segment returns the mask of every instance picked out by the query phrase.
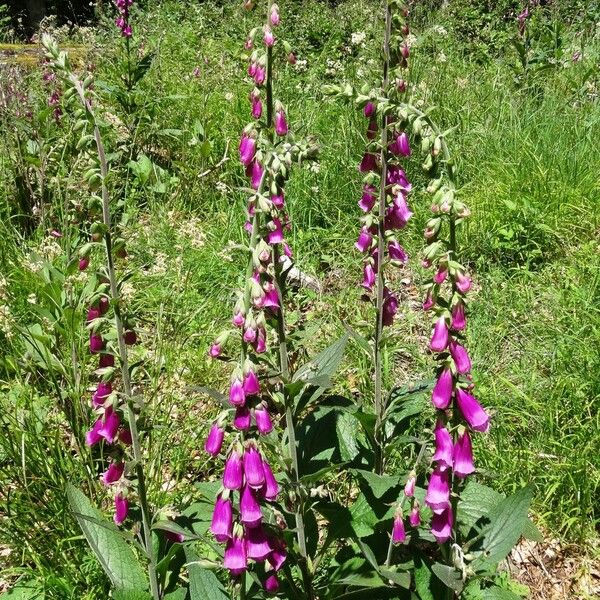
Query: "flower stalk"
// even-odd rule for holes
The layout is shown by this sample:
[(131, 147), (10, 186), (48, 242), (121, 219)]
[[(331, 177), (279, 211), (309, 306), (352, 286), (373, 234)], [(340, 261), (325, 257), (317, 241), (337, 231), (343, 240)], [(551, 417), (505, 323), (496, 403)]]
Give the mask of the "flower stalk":
[[(141, 512), (141, 545), (146, 556), (151, 596), (156, 600), (160, 600), (161, 596), (158, 581), (155, 557), (152, 546), (151, 527), (152, 517), (147, 495), (147, 489), (143, 463), (144, 459), (137, 422), (137, 406), (131, 383), (127, 346), (136, 342), (137, 338), (134, 331), (125, 327), (115, 265), (115, 255), (125, 256), (124, 241), (113, 239), (108, 184), (108, 163), (101, 134), (88, 92), (92, 81), (90, 76), (83, 83), (72, 72), (66, 54), (59, 51), (54, 41), (45, 36), (42, 42), (52, 66), (70, 87), (65, 95), (77, 97), (85, 118), (79, 122), (85, 128), (86, 124), (91, 124), (93, 135), (82, 138), (83, 145), (94, 143), (99, 169), (98, 177), (101, 190), (100, 204), (102, 216), (101, 223), (92, 224), (92, 243), (103, 242), (106, 259), (106, 276), (109, 285), (87, 312), (87, 320), (90, 331), (90, 352), (99, 355), (99, 371), (103, 377), (92, 399), (92, 405), (101, 415), (86, 436), (86, 443), (91, 446), (103, 440), (108, 444), (119, 442), (125, 446), (131, 446), (135, 471), (135, 486)], [(114, 457), (102, 479), (103, 484), (115, 486), (115, 511), (114, 520), (119, 526), (128, 517), (129, 507), (123, 450), (116, 447), (112, 453)], [(114, 356), (106, 351), (106, 342), (99, 330), (100, 324), (111, 307), (113, 311), (113, 320), (117, 343), (117, 355), (119, 359), (124, 401), (120, 403), (111, 383), (114, 372)], [(89, 248), (81, 258), (79, 264), (80, 270), (88, 269), (89, 261)], [(119, 413), (126, 414), (127, 427), (121, 427)]]

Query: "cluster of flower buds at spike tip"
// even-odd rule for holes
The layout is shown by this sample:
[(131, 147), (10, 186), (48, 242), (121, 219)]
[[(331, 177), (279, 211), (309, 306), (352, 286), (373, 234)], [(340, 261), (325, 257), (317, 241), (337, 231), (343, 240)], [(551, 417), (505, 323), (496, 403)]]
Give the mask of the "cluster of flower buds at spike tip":
[(431, 401), (437, 412), (437, 422), (435, 428), (435, 452), (433, 456), (433, 469), (429, 479), (425, 502), (433, 510), (432, 533), (440, 544), (453, 537), (455, 504), (461, 482), (475, 470), (473, 459), (471, 435), (475, 432), (486, 432), (489, 427), (489, 417), (476, 398), (471, 373), (471, 361), (465, 342), (467, 294), (473, 285), (466, 266), (461, 263), (457, 245), (457, 228), (470, 213), (460, 198), (454, 182), (454, 167), (446, 142), (447, 132), (441, 133), (427, 115), (420, 113), (416, 118), (421, 121), (422, 135), (422, 147), (426, 154), (424, 168), (432, 178), (427, 190), (433, 197), (431, 209), (433, 214), (425, 226), (425, 247), (422, 265), (431, 272), (425, 286), (423, 309), (432, 315), (432, 331), (429, 347), (437, 362), (436, 380), (432, 392)]
[(132, 31), (131, 26), (129, 20), (129, 10), (132, 4), (133, 4), (133, 0), (115, 0), (115, 4), (118, 11), (118, 16), (115, 22), (116, 26), (120, 29), (122, 37), (129, 38), (132, 36)]
[(279, 588), (278, 572), (287, 556), (277, 528), (266, 525), (264, 515), (271, 515), (280, 488), (266, 457), (269, 452), (268, 439), (275, 439), (281, 411), (277, 378), (267, 376), (264, 353), (275, 350), (268, 340), (281, 339), (282, 332), (278, 325), (283, 311), (282, 272), (284, 261), (291, 259), (291, 251), (284, 238), (291, 225), (286, 210), (285, 186), (294, 164), (314, 156), (314, 150), (308, 142), (298, 141), (291, 135), (286, 108), (273, 97), (273, 80), (274, 62), (279, 49), (283, 49), (282, 62), (287, 61), (288, 45), (274, 35), (282, 20), (278, 6), (272, 2), (245, 2), (244, 7), (250, 11), (258, 6), (267, 6), (263, 25), (254, 28), (247, 37), (244, 45), (248, 62), (247, 74), (251, 81), (249, 109), (251, 120), (241, 133), (239, 145), (239, 158), (249, 183), (245, 230), (248, 236), (248, 260), (243, 288), (239, 290), (233, 312), (232, 327), (215, 338), (207, 352), (211, 358), (221, 358), (227, 354), (227, 348), (237, 337), (241, 351), (230, 375), (228, 397), (230, 407), (220, 414), (213, 423), (205, 443), (205, 452), (225, 461), (222, 488), (216, 499), (211, 530), (217, 541), (225, 544), (224, 565), (234, 577), (242, 576), (252, 563), (265, 563), (266, 567), (257, 570), (267, 591), (274, 592)]

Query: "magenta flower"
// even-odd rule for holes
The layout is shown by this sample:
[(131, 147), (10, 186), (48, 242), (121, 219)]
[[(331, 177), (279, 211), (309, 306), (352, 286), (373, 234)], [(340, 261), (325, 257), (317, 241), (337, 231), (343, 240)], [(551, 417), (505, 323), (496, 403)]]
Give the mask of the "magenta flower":
[(430, 347), (432, 351), (437, 352), (443, 352), (448, 345), (448, 330), (445, 317), (441, 315), (438, 319), (435, 324), (433, 334), (430, 343)]
[(245, 394), (243, 384), (239, 378), (235, 377), (232, 381), (230, 388), (229, 400), (232, 405), (237, 406), (243, 406), (245, 403)]
[(415, 504), (411, 510), (411, 511), (409, 515), (409, 522), (412, 527), (417, 527), (420, 525), (421, 521), (419, 508), (417, 504)]
[(214, 457), (216, 457), (221, 451), (222, 446), (224, 438), (224, 430), (216, 423), (214, 423), (211, 428), (205, 443), (204, 448), (206, 452)]
[(245, 375), (243, 383), (243, 389), (246, 396), (258, 395), (260, 392), (260, 384), (255, 372), (253, 370), (249, 370), (247, 374)]
[(276, 574), (272, 573), (266, 579), (264, 583), (264, 587), (265, 591), (272, 594), (276, 593), (279, 589), (279, 582), (278, 578)]
[(451, 399), (453, 388), (453, 378), (451, 370), (446, 367), (440, 373), (432, 392), (432, 402), (435, 407), (442, 410), (447, 408)]
[(264, 404), (259, 404), (261, 405), (256, 406), (254, 413), (255, 418), (256, 426), (258, 430), (262, 435), (266, 435), (272, 431), (273, 425), (269, 412), (267, 408)]
[(277, 244), (283, 242), (284, 239), (283, 234), (282, 224), (280, 219), (274, 218), (270, 226), (270, 230), (267, 236), (267, 242), (270, 244)]
[(271, 201), (272, 201), (276, 208), (280, 209), (284, 207), (284, 195), (282, 190), (275, 195), (271, 195)]
[(408, 256), (404, 248), (395, 240), (393, 240), (388, 243), (388, 252), (390, 259), (399, 261), (405, 264), (408, 260)]
[(449, 481), (449, 470), (442, 470), (438, 467), (436, 467), (430, 477), (429, 483), (425, 499), (425, 503), (431, 508), (434, 513), (439, 514), (449, 505), (450, 496)]
[(359, 167), (360, 172), (364, 172), (375, 171), (377, 170), (377, 158), (375, 154), (370, 152), (366, 152), (363, 157)]
[(251, 111), (252, 117), (256, 119), (260, 119), (262, 115), (263, 107), (260, 97), (256, 98), (258, 99), (252, 101), (252, 107)]
[(254, 445), (251, 445), (245, 449), (243, 460), (243, 466), (246, 482), (250, 486), (254, 488), (261, 488), (265, 482), (265, 477), (262, 457)]
[(472, 429), (476, 431), (484, 432), (489, 429), (489, 417), (474, 397), (462, 388), (456, 388), (456, 398), (458, 406), (463, 416)]
[(412, 189), (412, 185), (408, 180), (403, 169), (396, 165), (389, 165), (387, 174), (386, 183), (389, 185), (398, 185), (402, 188), (407, 192), (408, 192)]
[(109, 485), (116, 482), (121, 479), (124, 471), (125, 464), (121, 461), (117, 462), (112, 462), (109, 466), (107, 470), (103, 474), (101, 480), (104, 485)]
[(133, 345), (137, 343), (137, 334), (132, 330), (128, 330), (124, 332), (123, 337), (124, 343), (127, 345)]
[(99, 382), (96, 390), (92, 398), (92, 404), (94, 408), (98, 408), (103, 405), (106, 400), (112, 392), (112, 384), (109, 382)]
[(404, 489), (404, 493), (406, 497), (414, 497), (416, 483), (416, 479), (415, 475), (413, 471), (409, 476), (405, 485)]
[(371, 185), (366, 184), (363, 189), (363, 193), (361, 199), (358, 204), (361, 209), (365, 212), (369, 212), (373, 207), (377, 200), (376, 194), (377, 192), (375, 187)]
[(386, 285), (384, 288), (384, 298), (382, 314), (382, 324), (385, 326), (392, 326), (395, 315), (398, 309), (398, 300), (396, 295), (389, 290)]
[(257, 191), (260, 186), (264, 172), (262, 165), (256, 160), (253, 160), (251, 168), (251, 187)]
[(468, 374), (471, 370), (471, 362), (467, 350), (460, 344), (454, 340), (451, 340), (449, 346), (450, 353), (452, 357), (456, 366), (457, 372), (461, 374)]
[(243, 472), (242, 458), (237, 450), (234, 449), (227, 459), (225, 466), (223, 478), (223, 485), (226, 489), (235, 490), (242, 488)]
[(120, 421), (118, 414), (117, 414), (110, 405), (105, 411), (104, 415), (104, 419), (99, 419), (96, 423), (100, 422), (100, 425), (97, 431), (98, 436), (105, 439), (107, 443), (112, 444), (116, 439)]
[(88, 267), (90, 262), (88, 257), (84, 257), (79, 260), (79, 264), (78, 266), (80, 271), (85, 271)]
[(438, 420), (434, 433), (435, 436), (436, 450), (432, 460), (437, 462), (437, 468), (440, 470), (444, 470), (448, 468), (452, 468), (453, 462), (453, 445), (452, 438), (448, 430)]
[(265, 27), (264, 32), (263, 40), (264, 44), (268, 47), (272, 47), (274, 45), (275, 39), (272, 31), (269, 27)]
[(241, 431), (246, 431), (250, 428), (251, 422), (251, 414), (250, 409), (246, 406), (236, 408), (235, 416), (233, 422), (233, 426), (237, 429)]
[(436, 284), (441, 284), (446, 280), (448, 273), (448, 269), (444, 266), (440, 266), (438, 270), (434, 276), (434, 280)]
[(401, 514), (396, 514), (394, 518), (393, 524), (392, 535), (392, 543), (397, 544), (403, 543), (406, 539), (406, 536), (404, 524)]
[(240, 160), (245, 167), (251, 164), (254, 158), (256, 150), (256, 141), (253, 137), (243, 134), (240, 143), (239, 148)]
[(457, 288), (461, 293), (465, 294), (470, 290), (472, 283), (471, 279), (466, 274), (461, 271), (459, 271), (456, 276), (455, 283)]
[(408, 136), (406, 132), (402, 132), (396, 139), (396, 145), (398, 149), (399, 154), (405, 157), (410, 156), (411, 152), (409, 140)]
[(272, 26), (278, 26), (280, 23), (280, 16), (277, 5), (273, 5), (271, 9), (270, 16), (270, 22)]
[(220, 344), (216, 343), (212, 343), (209, 349), (209, 356), (212, 358), (216, 358), (220, 356), (222, 352), (222, 348)]
[(446, 542), (452, 536), (453, 518), (452, 506), (448, 505), (445, 510), (440, 513), (434, 513), (431, 524), (431, 532), (439, 544)]
[(452, 307), (451, 316), (452, 316), (451, 325), (452, 329), (459, 331), (463, 331), (466, 327), (465, 306), (463, 301), (459, 299), (459, 301)]
[(233, 516), (231, 500), (220, 495), (217, 498), (214, 509), (210, 529), (211, 532), (217, 541), (222, 543), (230, 539), (232, 534), (232, 522)]
[(129, 509), (129, 503), (127, 498), (121, 493), (117, 493), (114, 498), (115, 512), (113, 519), (115, 524), (119, 525), (123, 523), (127, 517)]
[(370, 248), (373, 238), (366, 227), (363, 227), (360, 232), (359, 237), (356, 243), (355, 242), (355, 247), (361, 252), (366, 252)]
[(104, 341), (101, 336), (97, 333), (92, 333), (90, 336), (89, 346), (91, 354), (95, 354), (101, 352), (104, 348)]
[(288, 126), (285, 114), (283, 111), (277, 111), (275, 114), (275, 131), (278, 136), (283, 136), (287, 135), (288, 131)]
[(430, 292), (428, 293), (425, 298), (422, 305), (423, 310), (426, 311), (430, 310), (434, 305), (434, 299)]
[(363, 276), (363, 280), (362, 287), (370, 291), (371, 291), (375, 282), (376, 277), (375, 276), (375, 272), (372, 265), (368, 262), (364, 267)]
[(236, 536), (233, 536), (227, 540), (224, 556), (224, 567), (230, 570), (231, 574), (235, 576), (239, 575), (247, 569), (247, 563), (246, 544), (244, 539)]
[(369, 122), (367, 129), (367, 133), (366, 135), (369, 140), (375, 139), (378, 133), (378, 125), (376, 120), (372, 118)]
[(271, 554), (266, 558), (275, 571), (279, 571), (285, 562), (287, 557), (287, 553), (284, 545), (279, 539), (275, 538), (271, 538), (269, 541), (272, 548)]
[(266, 500), (273, 501), (276, 499), (279, 492), (279, 485), (274, 476), (270, 466), (267, 461), (263, 461), (263, 467), (265, 479), (265, 486), (263, 489), (263, 493)]
[(386, 230), (395, 229), (403, 229), (413, 214), (408, 207), (404, 193), (400, 192), (395, 196), (391, 206), (388, 207), (385, 217), (384, 226)]
[(271, 553), (272, 549), (269, 543), (262, 526), (258, 525), (257, 527), (246, 527), (246, 545), (248, 558), (258, 561), (264, 561)]
[(466, 429), (458, 438), (456, 443), (454, 446), (453, 455), (454, 465), (453, 470), (455, 475), (461, 478), (464, 478), (475, 471), (473, 460), (472, 446), (470, 436)]
[(364, 116), (369, 119), (371, 119), (374, 115), (376, 111), (376, 108), (374, 103), (370, 101), (365, 105), (365, 106), (363, 110)]
[(242, 490), (240, 500), (240, 520), (249, 527), (256, 527), (262, 520), (263, 515), (259, 504), (255, 496), (255, 492), (250, 486), (246, 485)]

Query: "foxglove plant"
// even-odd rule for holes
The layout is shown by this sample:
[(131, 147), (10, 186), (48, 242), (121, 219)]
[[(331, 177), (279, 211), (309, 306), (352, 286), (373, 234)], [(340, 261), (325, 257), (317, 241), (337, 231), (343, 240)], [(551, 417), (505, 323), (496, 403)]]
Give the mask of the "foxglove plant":
[[(284, 312), (285, 282), (281, 259), (291, 258), (291, 250), (284, 237), (291, 224), (286, 209), (285, 185), (294, 162), (310, 157), (313, 151), (307, 144), (295, 140), (290, 133), (285, 107), (273, 95), (274, 51), (281, 44), (274, 33), (281, 20), (277, 4), (268, 1), (264, 26), (252, 29), (244, 45), (249, 52), (247, 74), (253, 84), (249, 97), (253, 121), (243, 129), (239, 146), (239, 157), (250, 183), (251, 194), (248, 201), (246, 228), (249, 235), (248, 258), (244, 290), (239, 291), (232, 322), (239, 331), (241, 349), (239, 361), (231, 374), (229, 393), (230, 409), (221, 414), (210, 430), (204, 449), (213, 456), (220, 456), (226, 435), (225, 465), (221, 489), (216, 500), (211, 528), (216, 540), (225, 544), (224, 565), (234, 577), (241, 577), (240, 588), (244, 590), (244, 576), (250, 561), (265, 564), (263, 587), (272, 594), (279, 588), (278, 572), (287, 557), (280, 531), (266, 523), (263, 511), (273, 512), (272, 503), (278, 498), (279, 486), (266, 456), (266, 438), (274, 429), (275, 412), (285, 412), (293, 481), (298, 480), (298, 463), (293, 420), (289, 407), (280, 407), (282, 385), (289, 380), (288, 355)], [(270, 328), (275, 332), (279, 369), (279, 384), (266, 376), (264, 366)], [(301, 504), (295, 509), (297, 538), (301, 557), (306, 558), (306, 545)], [(232, 330), (220, 335), (209, 348), (209, 355), (214, 358), (221, 356)], [(256, 4), (246, 2), (245, 7), (252, 10)], [(291, 51), (283, 42), (287, 57)]]
[[(386, 407), (383, 386), (384, 327), (392, 326), (398, 307), (398, 297), (392, 286), (392, 278), (387, 269), (400, 267), (408, 262), (408, 256), (398, 239), (398, 233), (405, 228), (412, 214), (407, 201), (412, 187), (403, 167), (412, 152), (405, 122), (397, 113), (405, 95), (409, 51), (404, 38), (408, 33), (407, 10), (401, 3), (386, 3), (385, 34), (383, 56), (383, 80), (380, 88), (358, 97), (358, 102), (368, 123), (366, 134), (368, 142), (358, 170), (364, 174), (362, 195), (358, 203), (360, 209), (365, 213), (361, 220), (361, 229), (355, 247), (364, 254), (362, 287), (368, 300), (375, 305), (375, 324), (373, 340), (374, 355), (375, 439), (375, 471), (382, 475), (384, 468), (382, 429)], [(393, 31), (392, 21), (401, 23), (399, 31)]]
[[(146, 489), (146, 479), (138, 424), (139, 402), (133, 394), (127, 346), (138, 341), (135, 332), (128, 326), (119, 289), (115, 261), (126, 256), (124, 241), (116, 236), (111, 221), (111, 203), (107, 184), (108, 166), (105, 150), (93, 107), (91, 91), (92, 77), (81, 82), (72, 71), (66, 55), (51, 38), (45, 35), (42, 42), (51, 66), (67, 87), (65, 98), (75, 97), (79, 102), (77, 130), (84, 130), (91, 126), (92, 133), (82, 137), (80, 148), (95, 145), (98, 166), (88, 170), (88, 182), (100, 185), (101, 191), (100, 203), (102, 220), (91, 225), (91, 242), (82, 248), (79, 270), (86, 270), (90, 263), (90, 252), (94, 244), (103, 244), (106, 258), (105, 267), (99, 270), (102, 283), (87, 313), (87, 328), (89, 332), (89, 352), (98, 356), (98, 383), (91, 402), (95, 417), (93, 425), (86, 435), (86, 442), (90, 447), (102, 442), (111, 457), (111, 462), (101, 477), (102, 482), (114, 490), (114, 521), (119, 526), (128, 518), (131, 492), (135, 490), (141, 513), (141, 540), (148, 564), (148, 572), (152, 597), (157, 600), (161, 597), (158, 583), (155, 556), (152, 546), (151, 525), (152, 520)], [(116, 390), (117, 359), (120, 367), (122, 392)], [(129, 450), (134, 467), (127, 468)], [(116, 337), (116, 350), (111, 346)]]
[[(489, 427), (489, 416), (474, 397), (470, 357), (465, 346), (466, 312), (466, 296), (472, 286), (471, 278), (465, 265), (461, 263), (456, 236), (457, 227), (470, 213), (464, 202), (460, 199), (454, 183), (454, 169), (445, 139), (446, 134), (437, 133), (435, 125), (429, 120), (428, 124), (430, 135), (424, 138), (424, 146), (428, 151), (426, 163), (440, 175), (429, 184), (428, 191), (434, 195), (431, 207), (433, 215), (426, 224), (423, 265), (433, 272), (426, 286), (423, 309), (432, 313), (434, 322), (430, 346), (438, 364), (436, 382), (432, 391), (431, 401), (437, 412), (437, 424), (435, 430), (435, 453), (433, 457), (434, 468), (429, 478), (425, 502), (433, 512), (431, 532), (439, 543), (447, 542), (456, 534), (455, 521), (457, 502), (464, 479), (475, 471), (473, 460), (471, 438), (472, 432), (485, 432)], [(416, 118), (428, 120), (423, 113)]]

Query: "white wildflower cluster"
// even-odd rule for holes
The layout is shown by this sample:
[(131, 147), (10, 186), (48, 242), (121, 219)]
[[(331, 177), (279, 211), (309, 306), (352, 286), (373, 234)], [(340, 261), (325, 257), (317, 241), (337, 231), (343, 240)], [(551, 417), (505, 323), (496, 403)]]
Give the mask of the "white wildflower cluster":
[(326, 61), (327, 69), (326, 67), (325, 73), (330, 76), (334, 76), (343, 71), (343, 67), (342, 63), (338, 60), (328, 58)]
[(365, 45), (366, 33), (364, 32), (356, 32), (351, 34), (351, 43), (353, 46), (357, 46), (364, 47)]
[(306, 71), (308, 67), (308, 63), (306, 59), (298, 59), (295, 64), (294, 67), (296, 71), (300, 72), (304, 72)]
[(432, 29), (433, 32), (438, 35), (442, 37), (446, 37), (448, 34), (448, 32), (443, 26), (439, 25), (435, 25)]

